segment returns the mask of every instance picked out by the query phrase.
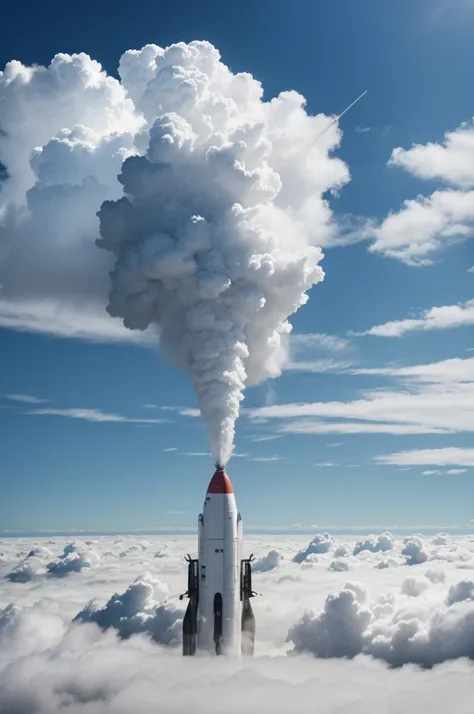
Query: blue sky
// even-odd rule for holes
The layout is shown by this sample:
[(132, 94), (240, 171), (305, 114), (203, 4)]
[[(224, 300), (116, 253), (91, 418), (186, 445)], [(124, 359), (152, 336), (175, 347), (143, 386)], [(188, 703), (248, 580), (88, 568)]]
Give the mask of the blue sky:
[[(348, 164), (352, 180), (335, 195), (327, 194), (336, 222), (345, 227), (350, 216), (353, 237), (324, 248), (324, 281), (311, 290), (309, 302), (294, 316), (293, 362), (280, 378), (247, 390), (243, 413), (237, 424), (237, 454), (228, 467), (245, 523), (260, 527), (318, 524), (322, 526), (466, 525), (474, 516), (474, 451), (473, 447), (474, 339), (473, 271), (474, 183), (474, 160), (472, 83), (474, 4), (464, 0), (402, 0), (396, 3), (339, 0), (329, 3), (275, 1), (227, 2), (138, 3), (136, 10), (119, 0), (113, 11), (86, 1), (72, 21), (66, 6), (47, 1), (28, 10), (29, 22), (24, 24), (24, 8), (10, 6), (8, 24), (13, 30), (1, 41), (0, 66), (15, 58), (26, 65), (49, 63), (56, 52), (86, 52), (114, 76), (122, 52), (153, 42), (164, 47), (177, 41), (209, 40), (233, 72), (247, 71), (262, 82), (266, 100), (289, 88), (306, 96), (308, 113), (337, 114), (366, 88), (369, 94), (341, 120), (342, 142), (334, 154)], [(1, 312), (0, 431), (4, 436), (0, 457), (1, 490), (0, 529), (130, 529), (193, 526), (212, 470), (204, 426), (194, 412), (196, 401), (189, 377), (175, 368), (155, 347), (107, 337), (71, 338), (54, 317), (43, 321), (40, 335), (34, 321), (9, 314)], [(422, 195), (428, 200), (421, 218), (402, 211), (402, 203)], [(416, 266), (401, 234), (419, 246), (429, 225), (426, 247), (414, 255), (431, 264)], [(396, 147), (405, 149), (392, 164), (387, 163)], [(444, 132), (456, 132), (453, 142), (444, 143)], [(419, 153), (407, 151), (415, 143), (425, 148)], [(125, 421), (109, 421), (110, 415), (121, 415)], [(10, 168), (0, 145), (0, 161)], [(393, 211), (397, 226), (386, 220)], [(379, 327), (398, 320), (393, 329)]]

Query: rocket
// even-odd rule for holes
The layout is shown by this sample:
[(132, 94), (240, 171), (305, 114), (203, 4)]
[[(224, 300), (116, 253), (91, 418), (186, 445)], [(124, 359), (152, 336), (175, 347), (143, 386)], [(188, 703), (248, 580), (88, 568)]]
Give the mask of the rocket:
[(255, 619), (250, 600), (255, 594), (252, 589), (252, 555), (246, 559), (242, 558), (243, 523), (238, 511), (231, 481), (223, 468), (218, 465), (207, 490), (202, 513), (198, 516), (198, 559), (185, 556), (188, 564), (188, 591), (179, 598), (189, 597), (183, 623), (183, 656), (195, 655), (196, 651), (216, 654), (249, 655), (254, 654)]

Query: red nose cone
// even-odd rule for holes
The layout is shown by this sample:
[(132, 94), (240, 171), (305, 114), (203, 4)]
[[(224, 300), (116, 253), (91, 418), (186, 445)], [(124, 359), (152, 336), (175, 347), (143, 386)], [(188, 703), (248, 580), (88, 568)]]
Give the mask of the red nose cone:
[(233, 494), (233, 488), (230, 480), (226, 472), (222, 469), (215, 472), (209, 484), (207, 494)]

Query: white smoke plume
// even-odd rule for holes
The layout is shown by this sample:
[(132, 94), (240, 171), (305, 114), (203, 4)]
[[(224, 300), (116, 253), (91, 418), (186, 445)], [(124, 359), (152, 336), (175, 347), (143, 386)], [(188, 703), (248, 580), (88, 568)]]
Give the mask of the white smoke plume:
[[(126, 327), (139, 331), (158, 325), (161, 343), (177, 364), (191, 375), (215, 461), (223, 466), (232, 454), (235, 425), (245, 386), (279, 374), (285, 357), (284, 339), (291, 329), (287, 318), (308, 300), (307, 291), (324, 277), (318, 263), (323, 254), (314, 244), (324, 240), (323, 225), (330, 215), (320, 194), (330, 186), (312, 163), (321, 150), (310, 146), (319, 123), (305, 113), (303, 96), (287, 91), (270, 102), (262, 102), (263, 87), (248, 74), (233, 74), (220, 60), (218, 51), (206, 41), (166, 48), (148, 47), (138, 53), (127, 52), (119, 65), (123, 83), (145, 120), (138, 143), (145, 147), (144, 155), (130, 157), (124, 162), (119, 179), (126, 195), (122, 199), (104, 202), (100, 211), (100, 247), (116, 256), (108, 313), (123, 320)], [(332, 180), (339, 184), (348, 178), (343, 166), (338, 164)]]

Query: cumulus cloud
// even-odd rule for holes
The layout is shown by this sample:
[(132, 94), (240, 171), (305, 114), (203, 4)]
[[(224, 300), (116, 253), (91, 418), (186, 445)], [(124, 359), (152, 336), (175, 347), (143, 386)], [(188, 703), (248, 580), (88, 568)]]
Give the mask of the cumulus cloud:
[(433, 583), (441, 583), (445, 582), (446, 578), (446, 574), (444, 570), (434, 568), (430, 568), (425, 574), (426, 578)]
[(424, 546), (422, 539), (416, 536), (412, 536), (404, 539), (404, 546), (401, 551), (401, 554), (406, 557), (407, 565), (413, 566), (418, 565), (428, 560), (429, 555)]
[(7, 576), (11, 582), (26, 583), (47, 572), (46, 567), (45, 560), (49, 560), (52, 556), (51, 551), (45, 546), (36, 546), (28, 552), (27, 556), (10, 571)]
[(10, 572), (7, 577), (11, 582), (26, 583), (40, 575), (46, 573), (46, 568), (39, 558), (33, 557), (28, 557), (20, 563), (15, 566)]
[(394, 541), (392, 535), (388, 532), (376, 536), (374, 535), (370, 535), (366, 538), (357, 542), (352, 553), (357, 556), (360, 552), (365, 551), (375, 552), (382, 551), (384, 552), (392, 550), (394, 546)]
[(269, 553), (261, 558), (256, 560), (253, 564), (252, 569), (255, 572), (267, 572), (275, 569), (279, 567), (282, 560), (282, 555), (278, 550), (273, 549), (268, 552)]
[(415, 144), (408, 150), (399, 147), (393, 150), (390, 160), (389, 165), (403, 168), (418, 177), (427, 180), (440, 179), (449, 184), (456, 185), (462, 188), (474, 188), (474, 171), (472, 159), (474, 155), (474, 122), (464, 123), (457, 130), (446, 132), (443, 144), (429, 143), (425, 145)]
[(401, 587), (401, 592), (406, 595), (412, 597), (418, 597), (419, 595), (430, 587), (430, 582), (434, 582), (431, 579), (431, 581), (426, 577), (409, 577), (404, 580)]
[[(0, 76), (1, 123), (0, 152), (8, 174), (0, 195), (0, 251), (4, 259), (0, 267), (2, 298), (0, 306), (0, 323), (4, 326), (63, 334), (61, 312), (79, 315), (101, 314), (106, 297), (106, 281), (102, 271), (108, 269), (107, 258), (94, 249), (94, 241), (98, 234), (98, 223), (95, 214), (104, 198), (120, 195), (121, 188), (116, 178), (124, 158), (135, 151), (133, 137), (143, 124), (124, 88), (117, 80), (106, 75), (99, 64), (84, 54), (57, 54), (48, 67), (27, 67), (16, 61), (9, 62)], [(73, 323), (80, 323), (83, 334), (88, 334), (86, 320), (79, 317)], [(58, 330), (56, 323), (56, 309), (58, 313)]]
[(184, 610), (178, 608), (170, 602), (157, 602), (156, 597), (163, 597), (167, 595), (168, 589), (164, 584), (152, 578), (148, 573), (136, 579), (123, 594), (115, 593), (101, 609), (92, 600), (75, 618), (75, 622), (94, 622), (103, 630), (114, 628), (122, 638), (127, 638), (134, 634), (145, 633), (151, 635), (152, 639), (161, 644), (169, 645), (179, 643), (181, 636), (181, 629)]
[(328, 567), (329, 572), (330, 571), (337, 572), (342, 572), (347, 571), (351, 568), (348, 562), (344, 560), (338, 559), (335, 560), (331, 561), (331, 562)]
[(474, 600), (474, 582), (467, 580), (463, 580), (450, 587), (448, 594), (447, 600), (447, 604), (451, 605), (457, 602), (462, 602), (468, 600)]
[[(374, 231), (375, 239), (369, 250), (403, 261), (410, 265), (426, 265), (432, 263), (432, 256), (445, 247), (473, 236), (474, 229), (474, 176), (472, 168), (474, 155), (473, 122), (462, 124), (457, 130), (446, 133), (443, 144), (429, 143), (425, 145), (416, 144), (407, 150), (400, 147), (394, 149), (388, 164), (393, 167), (399, 167), (422, 179), (439, 180), (450, 187), (436, 190), (428, 196), (419, 196), (415, 199), (405, 200), (400, 210), (392, 212)], [(405, 321), (405, 329), (426, 329), (417, 325), (411, 328), (410, 323), (419, 321)], [(403, 328), (379, 326), (388, 330)]]
[[(372, 599), (367, 589), (359, 583), (347, 583), (339, 593), (328, 595), (322, 611), (308, 610), (288, 632), (288, 641), (292, 643), (295, 652), (309, 652), (321, 658), (331, 658), (336, 657), (351, 658), (362, 653), (384, 660), (393, 666), (398, 667), (411, 662), (428, 668), (447, 660), (465, 657), (474, 658), (473, 638), (474, 612), (471, 602), (460, 602), (448, 597), (447, 603), (432, 598), (419, 602), (432, 587), (428, 579), (410, 578), (404, 581), (400, 595), (391, 593)], [(460, 597), (464, 600), (468, 586), (459, 588)]]
[(431, 255), (449, 245), (472, 236), (474, 229), (474, 191), (448, 190), (437, 190), (428, 197), (421, 196), (416, 199), (404, 200), (401, 211), (391, 213), (374, 232), (375, 240), (369, 248), (370, 251), (400, 260), (408, 265), (417, 266), (430, 265), (432, 261)]
[(334, 557), (339, 558), (347, 556), (350, 554), (350, 550), (348, 546), (345, 544), (339, 544), (335, 549), (333, 553)]
[(47, 564), (47, 569), (49, 574), (56, 577), (64, 577), (71, 573), (77, 573), (86, 568), (90, 568), (100, 563), (100, 557), (98, 552), (89, 545), (81, 541), (76, 541), (65, 546), (63, 553), (55, 560)]
[(288, 631), (288, 641), (293, 643), (295, 651), (300, 652), (308, 651), (320, 657), (326, 658), (339, 657), (353, 657), (362, 651), (363, 643), (363, 636), (373, 617), (371, 610), (366, 605), (368, 598), (368, 591), (363, 584), (355, 582), (346, 584), (344, 588), (336, 595), (329, 595), (326, 600), (323, 612), (319, 614), (311, 610), (304, 613), (303, 617)]
[(333, 548), (335, 543), (333, 537), (327, 533), (318, 533), (313, 538), (306, 548), (299, 551), (293, 558), (293, 562), (298, 563), (303, 563), (310, 556), (316, 554), (321, 554), (329, 552)]

